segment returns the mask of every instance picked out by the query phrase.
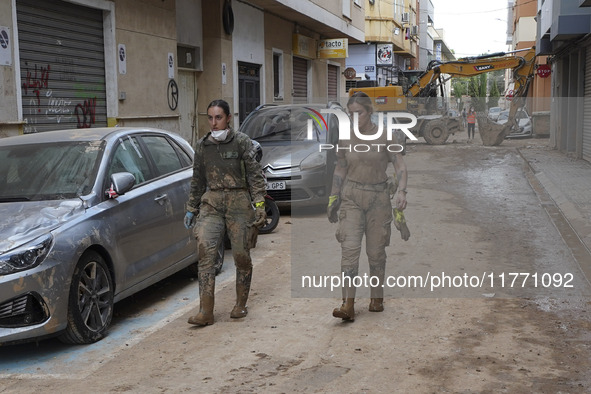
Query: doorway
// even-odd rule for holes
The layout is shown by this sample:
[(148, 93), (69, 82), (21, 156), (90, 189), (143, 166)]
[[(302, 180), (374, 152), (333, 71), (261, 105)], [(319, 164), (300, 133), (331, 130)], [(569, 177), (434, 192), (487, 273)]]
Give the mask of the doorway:
[(260, 71), (261, 65), (242, 62), (238, 62), (239, 104), (239, 123), (242, 123), (247, 116), (258, 106), (260, 105)]
[(198, 135), (197, 120), (197, 88), (195, 72), (179, 70), (179, 105), (178, 109), (179, 113), (179, 134), (193, 146), (199, 137)]

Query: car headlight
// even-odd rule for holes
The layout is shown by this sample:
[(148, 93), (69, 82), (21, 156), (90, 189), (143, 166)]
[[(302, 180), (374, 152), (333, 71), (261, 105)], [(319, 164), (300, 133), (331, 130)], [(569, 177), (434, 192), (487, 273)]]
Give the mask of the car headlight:
[(31, 242), (0, 255), (0, 275), (6, 275), (30, 269), (36, 267), (45, 259), (51, 248), (53, 241), (53, 237), (50, 233), (38, 238)]
[(315, 152), (306, 157), (300, 164), (300, 170), (308, 170), (312, 169), (326, 165), (326, 151), (320, 152)]

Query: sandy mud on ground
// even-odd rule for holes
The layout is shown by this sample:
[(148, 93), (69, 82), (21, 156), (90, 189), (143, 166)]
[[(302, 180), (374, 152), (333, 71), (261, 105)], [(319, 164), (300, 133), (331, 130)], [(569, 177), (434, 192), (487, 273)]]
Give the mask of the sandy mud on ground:
[[(406, 159), (409, 169), (409, 204), (406, 215), (412, 235), (406, 243), (394, 229), (388, 252), (387, 275), (442, 272), (475, 275), (485, 272), (573, 272), (575, 288), (555, 292), (529, 287), (516, 292), (508, 287), (488, 286), (470, 292), (459, 289), (438, 293), (415, 289), (397, 297), (395, 292), (385, 300), (385, 312), (369, 313), (366, 295), (356, 301), (356, 322), (348, 323), (332, 317), (332, 309), (340, 304), (338, 294), (305, 296), (294, 276), (308, 268), (330, 275), (339, 272), (338, 245), (334, 238), (334, 228), (321, 211), (304, 215), (284, 214), (276, 232), (259, 238), (259, 244), (253, 255), (255, 264), (248, 316), (244, 319), (231, 319), (229, 315), (235, 300), (233, 281), (218, 284), (214, 325), (198, 329), (185, 323), (190, 313), (174, 320), (142, 341), (122, 349), (83, 374), (69, 378), (10, 377), (1, 381), (0, 392), (140, 392), (144, 393), (179, 392), (408, 392), (573, 393), (591, 391), (591, 326), (588, 284), (527, 181), (524, 164), (515, 148), (542, 149), (541, 142), (506, 142), (495, 148), (469, 145), (457, 137), (456, 142), (444, 146), (410, 145)], [(367, 271), (367, 260), (362, 257), (361, 268)]]

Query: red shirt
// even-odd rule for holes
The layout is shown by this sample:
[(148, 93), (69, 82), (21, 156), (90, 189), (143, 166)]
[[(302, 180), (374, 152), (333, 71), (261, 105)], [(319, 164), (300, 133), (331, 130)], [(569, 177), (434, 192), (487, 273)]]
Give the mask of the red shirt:
[(476, 113), (474, 112), (469, 112), (467, 115), (467, 123), (474, 124), (475, 124), (476, 120)]

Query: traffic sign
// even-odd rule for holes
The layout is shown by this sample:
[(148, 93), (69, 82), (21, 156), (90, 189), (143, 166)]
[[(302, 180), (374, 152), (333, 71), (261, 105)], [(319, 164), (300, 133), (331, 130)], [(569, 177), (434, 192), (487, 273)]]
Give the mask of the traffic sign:
[(546, 78), (550, 76), (551, 74), (551, 69), (550, 65), (546, 64), (541, 64), (543, 65), (538, 65), (536, 72), (538, 76), (542, 78)]
[(511, 88), (511, 90), (509, 90), (505, 98), (507, 99), (505, 100), (511, 101), (514, 97), (514, 92)]

